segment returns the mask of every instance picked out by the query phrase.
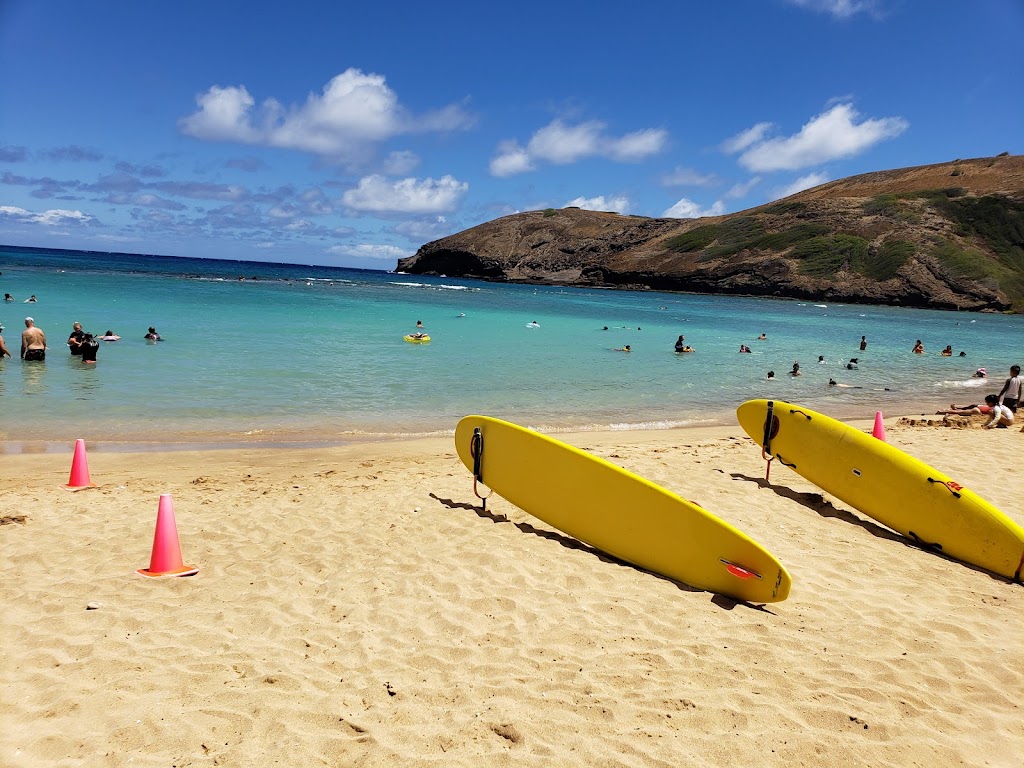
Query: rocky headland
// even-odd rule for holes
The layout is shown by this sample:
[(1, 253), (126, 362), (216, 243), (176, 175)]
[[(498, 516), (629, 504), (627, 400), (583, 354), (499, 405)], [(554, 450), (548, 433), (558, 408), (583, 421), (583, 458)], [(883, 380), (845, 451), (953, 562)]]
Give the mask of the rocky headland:
[(695, 219), (651, 218), (569, 208), (532, 211), (503, 217), (423, 245), (413, 256), (398, 261), (396, 270), (411, 274), (455, 276), (497, 281), (758, 296), (963, 310), (1024, 312), (1024, 156), (1004, 155), (869, 173), (830, 182), (772, 203), (724, 216)]

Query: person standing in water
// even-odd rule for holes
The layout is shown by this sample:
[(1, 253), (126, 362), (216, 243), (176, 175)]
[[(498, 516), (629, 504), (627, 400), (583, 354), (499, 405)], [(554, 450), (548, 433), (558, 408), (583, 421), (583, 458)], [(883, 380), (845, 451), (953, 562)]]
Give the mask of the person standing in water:
[(22, 361), (45, 361), (46, 340), (45, 333), (39, 328), (35, 326), (33, 317), (25, 317), (25, 321), (26, 330), (22, 332), (21, 357)]
[(4, 331), (4, 326), (0, 323), (0, 358), (7, 357), (13, 357), (7, 348), (4, 340), (2, 334), (3, 329)]
[(866, 336), (862, 335), (859, 347), (860, 351), (865, 351), (867, 346)]

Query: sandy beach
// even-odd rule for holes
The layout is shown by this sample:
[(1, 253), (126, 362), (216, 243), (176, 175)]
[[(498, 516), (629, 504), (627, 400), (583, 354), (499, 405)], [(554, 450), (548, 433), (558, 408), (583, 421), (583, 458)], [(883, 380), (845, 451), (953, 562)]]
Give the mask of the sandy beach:
[[(319, 449), (123, 453), (89, 450), (92, 489), (66, 492), (74, 436), (65, 454), (5, 455), (2, 497), (3, 626), (0, 766), (474, 766), (483, 765), (684, 766), (1018, 766), (1024, 750), (1024, 587), (917, 548), (778, 465), (766, 485), (760, 451), (737, 427), (559, 435), (694, 501), (755, 538), (782, 560), (794, 579), (786, 602), (754, 607), (688, 588), (610, 559), (494, 496), (483, 513), (449, 437)], [(1024, 524), (1024, 433), (943, 426), (941, 417), (887, 420), (888, 441), (951, 475)], [(184, 561), (201, 569), (194, 577), (151, 580), (134, 573), (148, 566), (160, 493), (171, 493)]]

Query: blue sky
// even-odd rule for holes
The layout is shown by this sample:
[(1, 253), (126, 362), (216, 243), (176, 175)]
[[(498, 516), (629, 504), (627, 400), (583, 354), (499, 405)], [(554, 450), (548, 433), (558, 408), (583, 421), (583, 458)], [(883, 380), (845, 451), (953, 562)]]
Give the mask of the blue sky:
[(570, 205), (646, 216), (687, 218), (744, 210), (833, 179), (878, 170), (1024, 151), (1024, 0), (741, 0), (521, 3), (393, 2), (108, 2), (0, 0), (0, 244), (391, 269), (429, 241), (514, 212)]

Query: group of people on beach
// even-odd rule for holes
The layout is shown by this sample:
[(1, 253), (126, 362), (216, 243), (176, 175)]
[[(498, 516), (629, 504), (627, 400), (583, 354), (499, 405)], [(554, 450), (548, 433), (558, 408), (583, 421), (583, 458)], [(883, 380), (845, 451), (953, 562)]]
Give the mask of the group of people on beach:
[[(983, 404), (973, 404), (961, 406), (952, 403), (949, 409), (935, 411), (937, 415), (956, 415), (960, 416), (987, 415), (990, 419), (983, 425), (987, 428), (1007, 428), (1013, 425), (1015, 415), (1024, 395), (1024, 381), (1020, 376), (1021, 369), (1018, 364), (1010, 367), (1010, 376), (1004, 383), (999, 393), (986, 395)], [(984, 379), (988, 375), (984, 373), (979, 377)], [(984, 372), (980, 368), (977, 373)]]
[[(96, 364), (100, 341), (111, 342), (119, 341), (122, 337), (109, 329), (101, 336), (85, 332), (79, 322), (75, 321), (66, 343), (72, 356), (80, 358), (84, 364)], [(45, 332), (35, 324), (34, 318), (30, 316), (24, 319), (25, 329), (21, 335), (21, 344), (20, 359), (26, 362), (44, 362), (48, 348)], [(4, 326), (0, 323), (0, 359), (13, 357), (6, 344), (2, 334)], [(152, 325), (144, 338), (151, 342), (163, 340)]]

